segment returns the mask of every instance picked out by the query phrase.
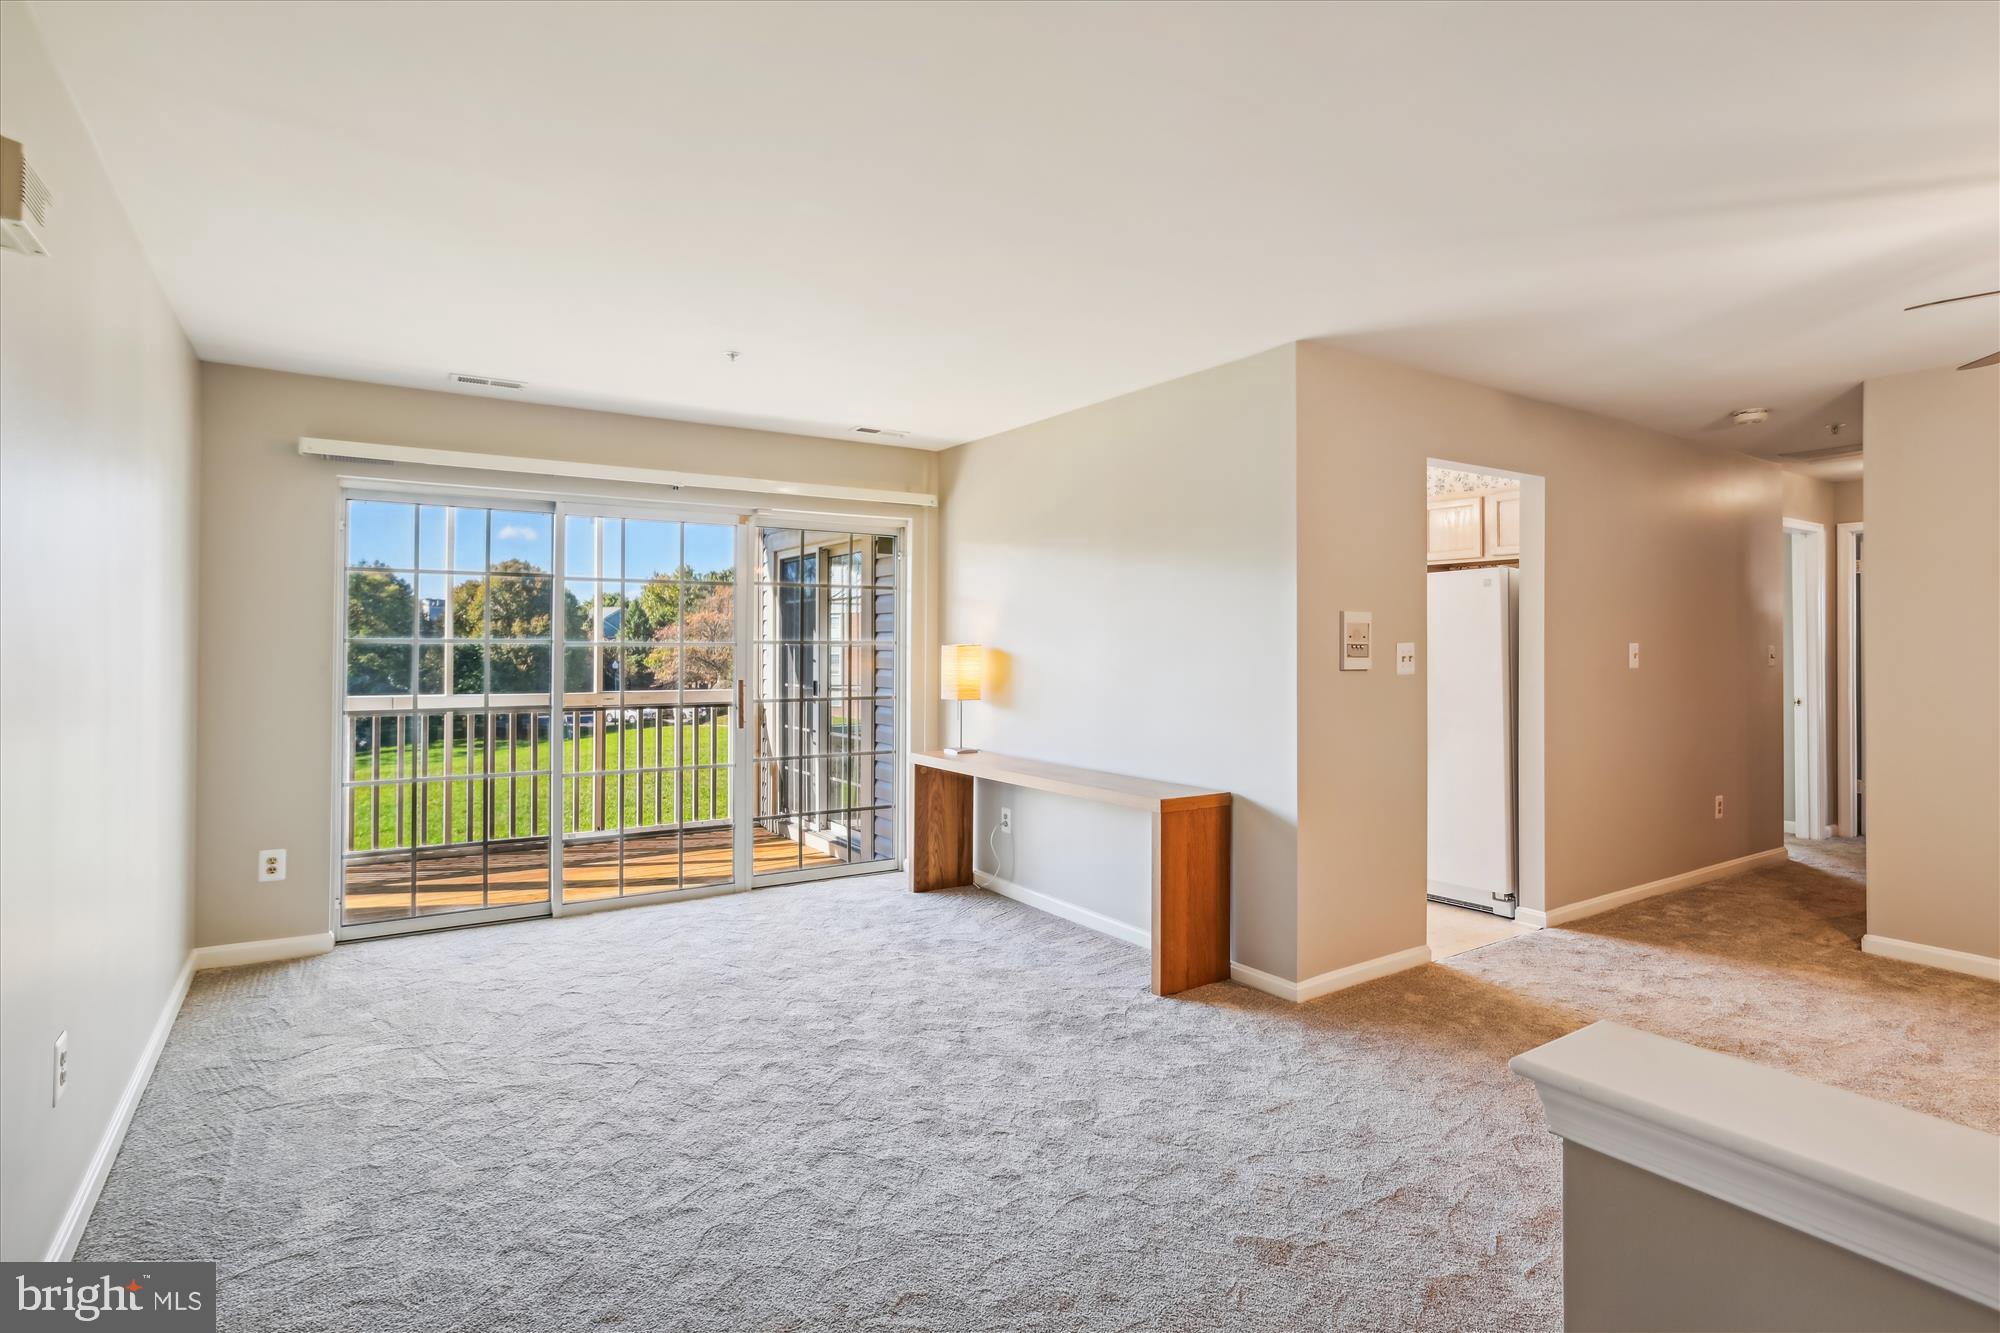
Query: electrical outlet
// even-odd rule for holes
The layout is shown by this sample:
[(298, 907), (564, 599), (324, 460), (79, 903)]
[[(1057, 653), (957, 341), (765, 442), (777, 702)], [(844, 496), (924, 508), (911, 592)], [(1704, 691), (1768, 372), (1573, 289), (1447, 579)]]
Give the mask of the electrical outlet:
[(53, 1082), (52, 1105), (60, 1102), (66, 1090), (67, 1079), (68, 1036), (66, 1030), (56, 1036), (53, 1052)]
[(1778, 648), (1774, 645), (1767, 645), (1767, 666), (1777, 666), (1779, 662)]
[(1001, 834), (1012, 834), (1012, 816), (1011, 807), (1000, 807), (998, 830)]
[(1633, 642), (1628, 645), (1628, 663), (1629, 669), (1636, 670), (1640, 668), (1640, 643)]
[(1725, 799), (1723, 795), (1716, 795), (1714, 799), (1714, 818), (1719, 819), (1724, 818), (1725, 808)]
[(286, 850), (282, 849), (262, 850), (258, 855), (258, 870), (257, 877), (260, 882), (272, 882), (283, 881), (286, 877)]

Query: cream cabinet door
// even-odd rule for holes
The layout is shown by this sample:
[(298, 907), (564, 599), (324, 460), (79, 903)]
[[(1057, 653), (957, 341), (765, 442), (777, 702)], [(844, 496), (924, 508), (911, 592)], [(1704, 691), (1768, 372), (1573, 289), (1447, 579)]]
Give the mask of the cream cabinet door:
[(1481, 559), (1484, 552), (1484, 517), (1482, 496), (1473, 495), (1434, 498), (1428, 501), (1427, 561), (1433, 563)]
[(1518, 557), (1521, 549), (1521, 496), (1518, 490), (1490, 493), (1485, 498), (1485, 557), (1490, 558)]

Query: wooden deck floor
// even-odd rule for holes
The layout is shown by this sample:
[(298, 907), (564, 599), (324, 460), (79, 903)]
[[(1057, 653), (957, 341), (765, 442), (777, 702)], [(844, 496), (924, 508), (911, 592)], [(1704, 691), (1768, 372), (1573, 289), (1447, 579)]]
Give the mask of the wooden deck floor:
[[(485, 908), (542, 903), (549, 900), (548, 851), (540, 847), (483, 849), (476, 846), (464, 850), (424, 852), (417, 862), (417, 881), (413, 886), (408, 858), (353, 863), (347, 868), (342, 919), (348, 925)], [(727, 828), (686, 833), (684, 849), (677, 833), (631, 835), (623, 840), (622, 877), (619, 841), (569, 844), (564, 850), (564, 901), (579, 902), (730, 883), (733, 877), (731, 833)], [(841, 860), (757, 826), (752, 843), (755, 874), (838, 865)]]

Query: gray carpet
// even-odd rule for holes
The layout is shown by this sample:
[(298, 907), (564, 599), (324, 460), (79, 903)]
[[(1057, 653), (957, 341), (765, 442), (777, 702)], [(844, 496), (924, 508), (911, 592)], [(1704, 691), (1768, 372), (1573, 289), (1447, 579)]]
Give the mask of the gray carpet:
[(1990, 1129), (2000, 1128), (2000, 986), (1859, 955), (1860, 881), (1845, 851), (1811, 848), (1804, 863), (1513, 940), (1296, 1008), (1226, 982), (1171, 1001), (1149, 996), (1144, 953), (984, 892), (912, 895), (888, 877), (348, 946), (310, 961), (198, 977), (84, 1238), (79, 1258), (212, 1258), (220, 1262), (222, 1327), (234, 1330), (875, 1329), (1552, 1329), (1560, 1326), (1559, 1148), (1506, 1058), (1601, 1015), (1742, 1054)]

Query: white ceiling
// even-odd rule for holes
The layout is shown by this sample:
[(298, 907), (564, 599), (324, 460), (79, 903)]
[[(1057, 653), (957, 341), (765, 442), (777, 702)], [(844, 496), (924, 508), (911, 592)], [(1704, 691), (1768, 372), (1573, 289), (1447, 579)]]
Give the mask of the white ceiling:
[[(1300, 338), (1315, 337), (1691, 436), (1760, 448), (1717, 424), (1733, 407), (1772, 407), (1771, 439), (1871, 375), (1957, 363), (2000, 349), (2000, 299), (1901, 313), (1916, 301), (2000, 286), (2000, 10), (1985, 3), (1499, 5), (1127, 4), (183, 4), (35, 3), (33, 10), (176, 308), (203, 358), (437, 389), (451, 370), (522, 379), (536, 400), (849, 437), (858, 424), (906, 429), (924, 445), (973, 439)], [(57, 197), (52, 262), (88, 262), (61, 251), (62, 163), (38, 163)]]

